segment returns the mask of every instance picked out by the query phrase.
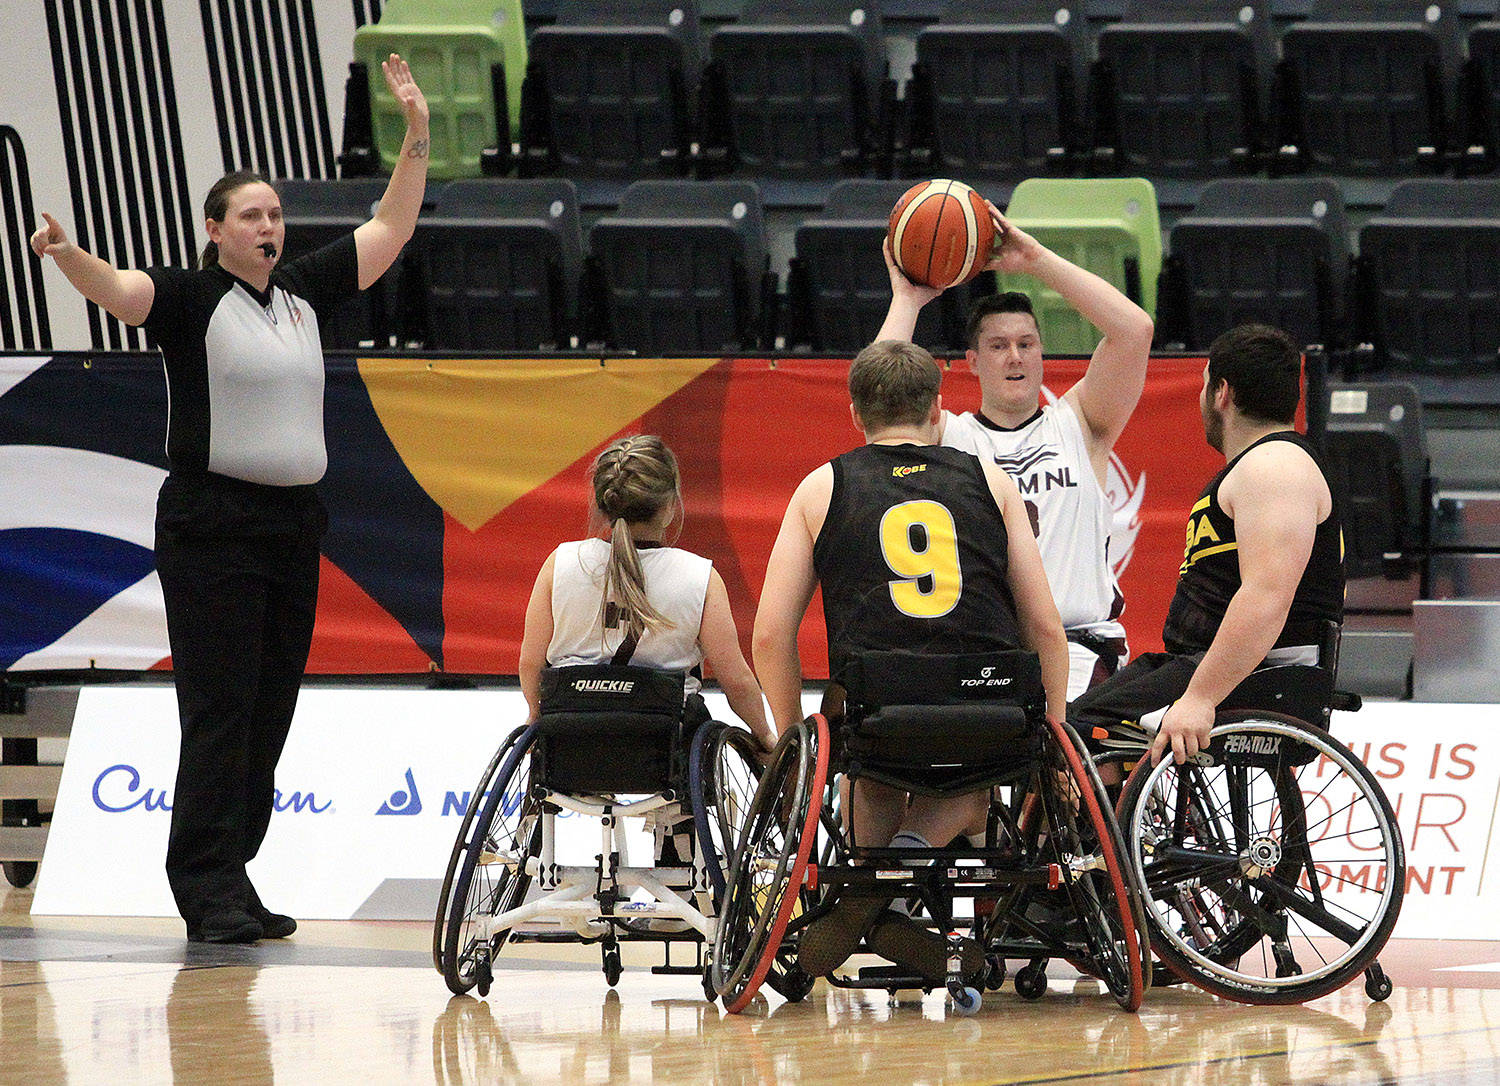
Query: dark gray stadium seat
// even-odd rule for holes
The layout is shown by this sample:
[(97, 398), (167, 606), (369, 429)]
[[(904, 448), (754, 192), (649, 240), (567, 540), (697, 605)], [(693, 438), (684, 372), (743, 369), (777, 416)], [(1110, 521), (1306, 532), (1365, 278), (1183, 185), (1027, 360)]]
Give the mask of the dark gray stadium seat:
[[(1466, 378), (1500, 379), (1500, 195), (1500, 180), (1415, 180), (1396, 186), (1386, 207), (1359, 232), (1361, 309), (1380, 363), (1415, 380), (1428, 403), (1441, 396), (1443, 382), (1458, 399), (1464, 398), (1456, 381)], [(1420, 379), (1424, 376), (1440, 378), (1438, 385)]]
[[(384, 177), (340, 180), (287, 179), (274, 182), (281, 199), (286, 232), (281, 262), (289, 261), (330, 243), (371, 219), (388, 183)], [(323, 346), (337, 349), (386, 348), (397, 331), (398, 295), (406, 259), (402, 258), (367, 290), (343, 303), (328, 317), (319, 322)]]
[(906, 95), (912, 104), (909, 155), (903, 171), (910, 176), (953, 176), (975, 185), (987, 181), (1017, 182), (1023, 178), (1071, 170), (1070, 153), (1078, 151), (1084, 141), (1077, 119), (1078, 62), (1073, 19), (1061, 16), (1067, 6), (1053, 3), (1012, 2), (948, 5), (940, 22), (919, 32), (916, 41), (916, 63)]
[(1469, 33), (1467, 39), (1468, 64), (1465, 71), (1464, 93), (1461, 100), (1466, 109), (1465, 120), (1465, 133), (1467, 144), (1480, 150), (1487, 162), (1492, 165), (1500, 154), (1500, 22), (1486, 22), (1475, 26)]
[[(706, 164), (763, 181), (831, 181), (874, 173), (883, 175), (889, 171), (889, 127), (886, 121), (886, 53), (878, 8), (851, 2), (842, 6), (811, 0), (748, 0), (739, 22), (715, 30), (710, 40), (706, 86), (714, 89), (702, 99), (704, 133), (721, 124), (723, 143), (723, 162)], [(778, 203), (770, 186), (762, 195)]]
[[(801, 222), (794, 237), (796, 254), (791, 263), (789, 288), (792, 310), (792, 346), (809, 345), (814, 351), (855, 352), (871, 342), (883, 323), (891, 298), (890, 278), (881, 251), (892, 207), (912, 183), (908, 181), (847, 180), (834, 187), (822, 212)], [(949, 291), (922, 309), (913, 338), (918, 344), (936, 350), (955, 345), (957, 298), (963, 291)]]
[[(701, 51), (696, 3), (671, 0), (571, 0), (558, 8), (556, 24), (536, 28), (530, 39), (528, 73), (523, 99), (521, 169), (528, 174), (561, 174), (581, 183), (591, 178), (616, 183), (583, 188), (584, 203), (612, 202), (617, 190), (630, 180), (681, 175), (689, 168), (692, 103), (696, 90)], [(602, 194), (598, 200), (590, 198), (595, 188)]]
[(1440, 5), (1401, 0), (1271, 0), (1271, 13), (1288, 23), (1280, 38), (1283, 60), (1278, 73), (1279, 145), (1294, 149), (1286, 158), (1311, 172), (1359, 177), (1400, 178), (1431, 172), (1442, 165), (1447, 151), (1447, 95), (1456, 67), (1455, 24)]
[(1259, 71), (1253, 7), (1229, 0), (1197, 0), (1193, 3), (1137, 3), (1127, 3), (1122, 22), (1107, 26), (1097, 38), (1098, 59), (1092, 98), (1096, 106), (1095, 171), (1160, 178), (1211, 178), (1249, 172), (1262, 139), (1262, 77)]
[(1331, 484), (1342, 503), (1346, 575), (1351, 579), (1405, 575), (1425, 553), (1429, 460), (1419, 390), (1405, 382), (1330, 384), (1325, 449)]
[(597, 269), (608, 323), (607, 346), (642, 353), (722, 352), (752, 349), (760, 339), (757, 322), (767, 260), (760, 197), (755, 184), (733, 181), (645, 181), (632, 184), (622, 195), (618, 211), (597, 221), (589, 236), (590, 257)]
[(1342, 194), (1337, 182), (1327, 179), (1238, 179), (1215, 181), (1205, 187), (1195, 208), (1171, 228), (1167, 281), (1174, 293), (1175, 312), (1182, 314), (1180, 329), (1163, 328), (1164, 339), (1179, 340), (1189, 350), (1205, 350), (1216, 336), (1241, 322), (1256, 321), (1284, 328), (1300, 344), (1341, 345), (1349, 262), (1348, 238)]
[(575, 325), (577, 288), (582, 262), (577, 194), (572, 182), (563, 179), (495, 180), (452, 181), (440, 195), (434, 212), (421, 218), (413, 244), (421, 258), (425, 345), (428, 349), (533, 351), (568, 347)]

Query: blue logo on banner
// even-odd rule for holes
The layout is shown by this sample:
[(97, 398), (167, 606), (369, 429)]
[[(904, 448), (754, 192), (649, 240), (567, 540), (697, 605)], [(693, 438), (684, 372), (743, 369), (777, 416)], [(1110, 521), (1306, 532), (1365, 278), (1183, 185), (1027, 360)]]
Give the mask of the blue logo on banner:
[[(172, 811), (166, 790), (142, 787), (141, 773), (134, 766), (127, 764), (117, 764), (106, 769), (99, 774), (92, 787), (92, 798), (97, 808), (108, 813), (122, 813), (138, 808), (148, 811)], [(279, 789), (274, 792), (273, 806), (274, 812), (283, 812), (321, 814), (331, 809), (332, 801), (318, 802), (314, 793), (297, 790), (285, 795)]]
[(393, 792), (377, 811), (376, 815), (418, 815), (422, 810), (422, 804), (416, 786), (412, 771), (409, 767), (405, 772), (406, 789)]

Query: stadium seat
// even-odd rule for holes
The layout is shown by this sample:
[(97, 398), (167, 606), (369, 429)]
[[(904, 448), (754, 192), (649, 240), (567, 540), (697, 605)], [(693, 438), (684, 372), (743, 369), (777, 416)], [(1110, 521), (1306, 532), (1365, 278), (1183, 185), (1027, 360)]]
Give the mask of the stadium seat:
[[(791, 346), (809, 345), (814, 351), (855, 352), (871, 342), (882, 324), (891, 300), (890, 278), (881, 252), (892, 207), (911, 184), (907, 181), (847, 180), (834, 187), (822, 212), (801, 222), (795, 233), (795, 252), (790, 265)], [(948, 291), (921, 310), (913, 340), (933, 350), (957, 346), (958, 294)]]
[[(339, 180), (280, 180), (274, 184), (280, 195), (286, 231), (281, 263), (296, 259), (342, 237), (370, 219), (388, 184), (382, 177)], [(405, 255), (372, 286), (339, 306), (331, 316), (319, 322), (323, 346), (336, 349), (385, 348), (398, 330), (398, 296), (404, 279)]]
[(1492, 166), (1500, 154), (1500, 22), (1484, 22), (1472, 28), (1467, 37), (1468, 62), (1460, 102), (1465, 109), (1465, 143), (1477, 160)]
[(1451, 20), (1440, 5), (1397, 0), (1272, 0), (1271, 13), (1286, 17), (1287, 25), (1281, 36), (1282, 62), (1278, 72), (1279, 140), (1283, 165), (1316, 173), (1371, 178), (1402, 178), (1436, 171), (1444, 165), (1447, 152), (1447, 90), (1456, 62)]
[[(580, 197), (586, 205), (612, 204), (629, 181), (686, 174), (690, 164), (691, 106), (697, 85), (701, 51), (696, 4), (667, 0), (574, 0), (559, 6), (556, 23), (533, 31), (522, 121), (522, 173), (563, 175), (580, 184)], [(595, 178), (605, 184), (585, 185)]]
[[(739, 21), (715, 30), (709, 41), (709, 61), (700, 108), (708, 173), (716, 174), (721, 170), (760, 181), (768, 202), (803, 202), (795, 187), (773, 182), (834, 181), (852, 176), (889, 174), (888, 104), (894, 97), (894, 84), (888, 90), (886, 53), (878, 7), (850, 3), (842, 7), (817, 0), (748, 0)], [(787, 199), (778, 198), (777, 189), (787, 190)]]
[(916, 62), (907, 91), (911, 117), (903, 172), (909, 176), (954, 176), (975, 185), (997, 181), (1013, 183), (1027, 177), (1068, 171), (1084, 142), (1078, 121), (1076, 48), (1065, 4), (1011, 0), (1007, 3), (950, 4), (937, 24), (922, 29), (916, 37)]
[(1403, 382), (1331, 384), (1324, 452), (1331, 482), (1342, 501), (1346, 574), (1349, 579), (1406, 575), (1425, 554), (1429, 463), (1422, 407), (1416, 387)]
[(1228, 0), (1202, 0), (1176, 4), (1133, 0), (1125, 6), (1124, 21), (1104, 27), (1097, 40), (1098, 58), (1091, 97), (1096, 111), (1092, 171), (1097, 174), (1197, 179), (1229, 176), (1251, 170), (1262, 139), (1261, 78), (1258, 70), (1253, 7)]
[(426, 349), (531, 351), (569, 348), (575, 326), (577, 287), (583, 261), (577, 195), (571, 182), (561, 179), (486, 179), (451, 182), (442, 192), (433, 214), (421, 218), (413, 245), (420, 257)]
[(1500, 373), (1500, 239), (1500, 180), (1411, 180), (1396, 186), (1386, 207), (1359, 231), (1359, 294), (1366, 335), (1374, 345), (1378, 361), (1419, 386), (1427, 403), (1439, 398), (1463, 401), (1482, 386), (1493, 390)]
[(367, 70), (374, 138), (382, 168), (389, 173), (400, 151), (406, 125), (399, 106), (387, 90), (379, 63), (394, 51), (408, 61), (431, 109), (430, 179), (480, 176), (484, 151), (494, 149), (500, 169), (508, 161), (512, 135), (519, 128), (521, 87), (527, 64), (527, 48), (521, 0), (387, 0), (379, 21), (355, 30), (354, 56)]
[[(1079, 180), (1031, 178), (1017, 185), (1005, 214), (1044, 245), (1066, 259), (1106, 279), (1155, 316), (1157, 283), (1162, 263), (1162, 247), (1157, 202), (1151, 182), (1140, 178)], [(1099, 332), (1058, 295), (1029, 276), (995, 274), (1000, 290), (1017, 290), (1030, 295), (1042, 330), (1044, 349), (1053, 354), (1090, 354), (1099, 341)]]
[(719, 352), (753, 349), (761, 337), (756, 324), (767, 282), (764, 229), (758, 188), (747, 181), (638, 181), (624, 190), (617, 213), (600, 219), (589, 234), (589, 250), (608, 320), (604, 340), (610, 348), (647, 353)]
[(1301, 345), (1341, 346), (1349, 263), (1348, 238), (1342, 194), (1338, 183), (1329, 179), (1277, 179), (1238, 178), (1213, 182), (1205, 187), (1195, 208), (1172, 227), (1163, 284), (1175, 294), (1173, 310), (1182, 316), (1181, 327), (1169, 328), (1163, 299), (1160, 341), (1180, 344), (1187, 350), (1203, 350), (1219, 334), (1245, 321), (1257, 321), (1283, 328)]

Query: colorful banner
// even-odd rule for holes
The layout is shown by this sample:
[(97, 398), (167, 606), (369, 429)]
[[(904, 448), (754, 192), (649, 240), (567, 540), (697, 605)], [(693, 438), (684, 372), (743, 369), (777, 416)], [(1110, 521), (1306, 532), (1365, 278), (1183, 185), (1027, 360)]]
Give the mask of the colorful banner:
[[(679, 544), (711, 557), (725, 580), (746, 647), (765, 566), (786, 502), (804, 474), (860, 441), (848, 414), (847, 359), (519, 359), (335, 358), (329, 360), (326, 419), (330, 469), (320, 489), (330, 515), (310, 673), (319, 674), (465, 673), (514, 674), (526, 602), (535, 573), (554, 546), (588, 532), (587, 466), (603, 446), (623, 433), (659, 432), (679, 455), (687, 516)], [(164, 475), (165, 388), (157, 355), (103, 354), (0, 355), (0, 664), (7, 670), (170, 668), (165, 627), (151, 553), (155, 491)], [(1135, 652), (1160, 648), (1160, 629), (1180, 561), (1185, 511), (1221, 461), (1204, 443), (1198, 403), (1202, 358), (1152, 360), (1143, 399), (1109, 463), (1108, 492), (1117, 512), (1112, 554), (1127, 602), (1124, 620)], [(944, 404), (955, 411), (978, 406), (978, 382), (960, 360), (950, 365), (943, 388)], [(821, 606), (813, 607), (800, 637), (808, 677), (827, 676)], [(1082, 375), (1085, 360), (1050, 359), (1048, 396), (1060, 395)]]

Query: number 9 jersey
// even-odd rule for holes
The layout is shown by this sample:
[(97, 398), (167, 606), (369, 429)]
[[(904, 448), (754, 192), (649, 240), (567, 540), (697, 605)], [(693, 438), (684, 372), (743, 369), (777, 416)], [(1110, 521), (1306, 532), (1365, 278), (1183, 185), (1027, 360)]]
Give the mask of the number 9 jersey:
[(971, 653), (1019, 647), (1016, 611), (1008, 580), (1008, 538), (1004, 520), (976, 456), (948, 447), (910, 444), (870, 444), (833, 459), (834, 480), (827, 515), (813, 547), (813, 565), (822, 588), (832, 678), (837, 680), (849, 655), (860, 650), (901, 650), (936, 653)]

